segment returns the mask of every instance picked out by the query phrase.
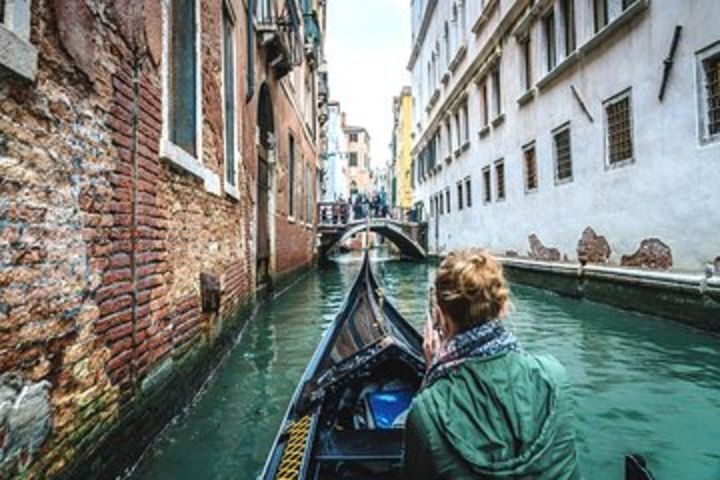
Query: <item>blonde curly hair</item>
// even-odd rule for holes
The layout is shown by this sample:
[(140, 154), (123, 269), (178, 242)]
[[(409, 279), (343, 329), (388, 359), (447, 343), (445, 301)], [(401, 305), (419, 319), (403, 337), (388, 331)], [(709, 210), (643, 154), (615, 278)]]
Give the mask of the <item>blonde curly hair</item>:
[(438, 306), (462, 331), (497, 318), (504, 312), (509, 298), (509, 292), (501, 265), (492, 255), (485, 251), (477, 249), (450, 252), (442, 261), (437, 272), (435, 282), (435, 292)]

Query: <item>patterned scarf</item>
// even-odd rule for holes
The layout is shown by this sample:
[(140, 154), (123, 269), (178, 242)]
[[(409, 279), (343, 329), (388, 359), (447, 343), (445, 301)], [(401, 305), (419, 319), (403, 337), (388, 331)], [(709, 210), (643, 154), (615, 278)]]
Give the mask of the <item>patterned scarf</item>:
[(436, 352), (433, 360), (425, 376), (422, 388), (429, 387), (437, 380), (445, 376), (468, 360), (482, 358), (487, 358), (513, 351), (519, 351), (520, 347), (513, 333), (499, 320), (493, 320), (465, 331), (454, 336)]

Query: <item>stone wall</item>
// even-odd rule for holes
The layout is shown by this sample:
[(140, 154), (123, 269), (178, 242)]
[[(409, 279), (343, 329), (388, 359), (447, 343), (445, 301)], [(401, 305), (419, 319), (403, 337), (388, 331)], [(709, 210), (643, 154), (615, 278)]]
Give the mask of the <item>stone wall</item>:
[[(239, 190), (239, 198), (208, 192), (202, 180), (158, 155), (162, 125), (162, 8), (159, 0), (116, 2), (97, 0), (37, 0), (32, 3), (31, 41), (39, 51), (37, 77), (31, 82), (11, 77), (0, 79), (0, 441), (0, 478), (22, 474), (30, 478), (65, 476), (81, 478), (106, 477), (129, 465), (142, 447), (184, 403), (201, 381), (203, 370), (248, 316), (238, 313), (254, 296), (255, 154), (256, 101), (245, 102), (245, 64), (238, 64)], [(200, 25), (202, 29), (203, 167), (222, 178), (224, 172), (221, 79), (221, 2), (203, 2)], [(313, 260), (314, 228), (289, 223), (285, 213), (277, 212), (277, 272), (289, 272)], [(219, 309), (203, 312), (200, 274), (219, 280)], [(302, 124), (284, 98), (279, 84), (273, 87), (283, 132)], [(310, 138), (302, 137), (304, 157), (314, 166), (317, 157)], [(244, 26), (244, 8), (238, 3), (237, 26)], [(239, 29), (237, 49), (245, 52), (243, 29)]]

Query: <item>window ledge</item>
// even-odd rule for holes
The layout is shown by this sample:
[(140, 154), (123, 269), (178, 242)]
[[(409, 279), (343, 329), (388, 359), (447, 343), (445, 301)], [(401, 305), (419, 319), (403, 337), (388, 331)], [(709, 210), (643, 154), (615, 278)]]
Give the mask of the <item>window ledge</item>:
[(470, 141), (468, 140), (466, 140), (461, 147), (461, 150), (464, 152), (468, 150), (470, 146)]
[(536, 94), (536, 90), (535, 88), (531, 88), (524, 93), (517, 99), (517, 103), (519, 107), (523, 107), (534, 99)]
[(178, 146), (166, 139), (162, 139), (160, 147), (160, 156), (181, 169), (203, 180), (205, 191), (221, 197), (220, 176), (205, 167), (194, 157)]
[(440, 92), (439, 88), (435, 88), (432, 95), (429, 100), (427, 105), (425, 109), (428, 114), (433, 108), (437, 102), (440, 96)]
[(479, 16), (474, 23), (472, 27), (472, 32), (478, 36), (483, 27), (488, 21), (490, 16), (495, 8), (498, 4), (498, 0), (489, 0), (489, 1), (482, 10)]
[(441, 82), (446, 86), (450, 78), (451, 72), (448, 70), (446, 70), (441, 79)]
[(490, 125), (485, 125), (487, 126), (482, 127), (478, 132), (479, 137), (482, 138), (483, 138), (489, 134), (490, 130)]
[(467, 52), (467, 46), (464, 42), (459, 48), (453, 58), (449, 65), (449, 69), (452, 73), (456, 73), (455, 72), (462, 61), (465, 57)]
[(580, 50), (583, 55), (586, 55), (606, 39), (639, 14), (649, 7), (650, 0), (637, 0), (609, 23), (606, 25), (580, 47)]
[(294, 216), (290, 215), (287, 218), (288, 223), (292, 224), (296, 223), (296, 220)]
[(506, 114), (502, 113), (497, 116), (491, 121), (491, 124), (493, 128), (497, 128), (504, 123), (505, 117), (505, 115)]
[(537, 90), (542, 90), (555, 80), (561, 76), (561, 74), (567, 70), (578, 61), (580, 54), (579, 50), (576, 50), (565, 58), (550, 71), (546, 73), (546, 75), (536, 83)]
[(606, 158), (606, 166), (605, 170), (608, 171), (619, 169), (630, 165), (635, 163), (634, 157), (622, 160), (611, 163)]
[(572, 183), (573, 179), (573, 178), (571, 175), (570, 177), (562, 179), (557, 179), (557, 176), (555, 179), (555, 185), (558, 186), (564, 185), (567, 184)]
[(452, 155), (450, 154), (448, 154), (444, 159), (445, 163), (451, 163), (452, 159)]
[(535, 188), (529, 189), (526, 188), (525, 193), (526, 195), (530, 195), (534, 194), (538, 192), (538, 188), (536, 186)]
[(237, 186), (232, 185), (226, 182), (224, 184), (224, 192), (229, 196), (236, 200), (240, 200), (240, 194), (238, 189)]
[(454, 157), (457, 158), (462, 154), (463, 150), (461, 148), (457, 148), (454, 152)]
[(37, 63), (38, 53), (37, 48), (28, 41), (24, 40), (9, 29), (3, 25), (0, 25), (0, 73), (5, 69), (22, 78), (28, 81), (34, 81), (37, 71)]
[(580, 57), (586, 56), (622, 27), (649, 7), (650, 0), (637, 0), (618, 16), (599, 31), (576, 50), (557, 65), (541, 79), (536, 84), (536, 89), (541, 90), (549, 85), (570, 67), (576, 63)]

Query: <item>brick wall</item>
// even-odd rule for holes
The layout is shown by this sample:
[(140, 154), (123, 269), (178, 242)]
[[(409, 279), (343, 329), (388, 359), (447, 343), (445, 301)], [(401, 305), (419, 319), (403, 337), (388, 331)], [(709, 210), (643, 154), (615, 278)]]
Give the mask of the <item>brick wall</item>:
[[(39, 50), (38, 74), (33, 83), (10, 77), (0, 80), (0, 437), (0, 478), (24, 472), (30, 479), (63, 475), (92, 478), (120, 470), (136, 458), (139, 449), (180, 406), (202, 379), (201, 372), (239, 325), (237, 311), (254, 296), (254, 249), (257, 98), (245, 103), (245, 64), (239, 62), (238, 124), (241, 147), (239, 199), (207, 192), (202, 180), (158, 156), (162, 124), (162, 11), (159, 0), (116, 2), (76, 0), (37, 0), (32, 3), (32, 42)], [(221, 177), (224, 173), (220, 51), (221, 2), (202, 2), (203, 166)], [(287, 141), (279, 134), (276, 228), (276, 275), (281, 275), (313, 261), (314, 228), (287, 221)], [(277, 131), (296, 130), (302, 151), (314, 174), (317, 154), (283, 88), (271, 77), (260, 54), (256, 63), (257, 82), (268, 81), (272, 91)], [(218, 312), (202, 312), (200, 273), (220, 279), (220, 307)], [(238, 57), (245, 51), (244, 9), (238, 1)]]

